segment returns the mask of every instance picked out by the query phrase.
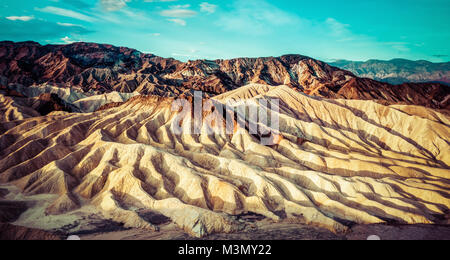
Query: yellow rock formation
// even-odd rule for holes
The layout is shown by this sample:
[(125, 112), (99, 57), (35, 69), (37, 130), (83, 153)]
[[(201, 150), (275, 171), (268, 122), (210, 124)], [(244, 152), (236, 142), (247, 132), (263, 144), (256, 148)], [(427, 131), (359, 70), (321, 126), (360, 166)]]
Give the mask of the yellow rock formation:
[[(363, 224), (391, 222), (408, 223), (443, 223), (450, 210), (450, 117), (426, 108), (406, 106), (386, 106), (370, 101), (320, 99), (305, 95), (285, 86), (273, 87), (258, 85), (250, 85), (214, 98), (214, 102), (279, 99), (279, 135), (272, 146), (264, 146), (243, 127), (238, 127), (232, 135), (221, 131), (209, 134), (202, 128), (202, 134), (173, 135), (172, 124), (178, 112), (172, 112), (170, 103), (174, 100), (151, 97), (137, 97), (117, 108), (86, 114), (57, 114), (41, 117), (14, 116), (19, 120), (0, 123), (0, 183), (16, 185), (24, 195), (55, 194), (46, 211), (49, 215), (63, 215), (85, 205), (95, 206), (105, 217), (123, 223), (128, 227), (156, 228), (140, 217), (137, 211), (143, 209), (156, 211), (170, 218), (188, 233), (197, 237), (216, 232), (234, 232), (242, 227), (232, 216), (248, 212), (258, 213), (272, 219), (291, 218), (338, 232), (346, 230), (347, 221)], [(40, 228), (39, 220), (32, 224)]]

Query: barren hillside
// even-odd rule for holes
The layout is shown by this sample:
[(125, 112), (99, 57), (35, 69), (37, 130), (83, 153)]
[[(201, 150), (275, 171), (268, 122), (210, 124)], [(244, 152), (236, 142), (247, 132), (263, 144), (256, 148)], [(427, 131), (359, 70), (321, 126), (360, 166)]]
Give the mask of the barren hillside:
[[(86, 221), (86, 217), (93, 214), (131, 227), (157, 230), (157, 226), (149, 222), (142, 212), (155, 212), (167, 217), (192, 236), (200, 237), (213, 233), (228, 233), (242, 229), (244, 224), (236, 220), (237, 215), (253, 212), (274, 220), (289, 219), (339, 232), (344, 231), (352, 224), (395, 223), (422, 224), (449, 224), (450, 191), (450, 117), (435, 110), (411, 105), (385, 105), (372, 101), (329, 99), (308, 96), (287, 86), (274, 86), (252, 84), (205, 101), (218, 105), (236, 99), (233, 111), (250, 99), (260, 109), (264, 107), (265, 101), (279, 100), (279, 131), (273, 130), (270, 135), (250, 134), (246, 126), (234, 122), (233, 133), (227, 133), (222, 126), (226, 112), (211, 108), (204, 115), (216, 114), (211, 131), (204, 125), (201, 133), (176, 135), (173, 130), (175, 124), (187, 129), (193, 125), (192, 114), (186, 114), (181, 122), (175, 121), (180, 111), (171, 109), (174, 99), (154, 96), (137, 96), (123, 104), (91, 113), (59, 113), (36, 117), (3, 96), (1, 106), (13, 119), (0, 122), (0, 181), (4, 200), (16, 202), (33, 202), (14, 224), (49, 230), (57, 229), (77, 221)], [(263, 137), (268, 137), (272, 143), (264, 146), (260, 142)], [(245, 113), (241, 117), (248, 119)]]

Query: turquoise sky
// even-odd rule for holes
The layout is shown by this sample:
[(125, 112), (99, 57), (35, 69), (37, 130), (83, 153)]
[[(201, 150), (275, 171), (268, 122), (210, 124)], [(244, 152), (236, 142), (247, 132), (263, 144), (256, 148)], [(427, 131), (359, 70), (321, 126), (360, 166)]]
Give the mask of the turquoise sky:
[(244, 57), (277, 56), (285, 54), (301, 54), (327, 61), (338, 59), (358, 60), (404, 58), (415, 60), (428, 60), (438, 62), (450, 60), (450, 0), (344, 0), (340, 1), (330, 0), (313, 1), (295, 0), (229, 0), (225, 1), (209, 0), (29, 0), (1, 0), (0, 5), (0, 40), (11, 40), (16, 41), (33, 40), (43, 44), (68, 43), (75, 41), (83, 41), (104, 43), (135, 48), (141, 51), (165, 57), (173, 57), (181, 60)]

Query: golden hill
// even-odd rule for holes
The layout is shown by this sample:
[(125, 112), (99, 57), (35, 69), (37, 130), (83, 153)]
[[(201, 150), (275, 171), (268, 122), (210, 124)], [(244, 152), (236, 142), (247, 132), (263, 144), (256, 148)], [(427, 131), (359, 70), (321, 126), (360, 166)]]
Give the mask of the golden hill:
[[(20, 201), (36, 198), (41, 203), (35, 203), (15, 223), (31, 227), (49, 229), (42, 216), (50, 216), (55, 223), (75, 210), (94, 209), (106, 219), (111, 219), (131, 227), (157, 229), (138, 213), (142, 210), (150, 210), (165, 215), (191, 235), (200, 237), (213, 233), (238, 231), (242, 225), (233, 216), (248, 212), (258, 213), (274, 220), (290, 219), (336, 231), (346, 231), (348, 223), (368, 224), (373, 223), (430, 223), (448, 224), (450, 201), (450, 117), (427, 108), (403, 105), (385, 106), (372, 101), (344, 100), (331, 100), (308, 96), (285, 86), (276, 87), (253, 84), (216, 97), (212, 101), (225, 103), (230, 100), (279, 100), (279, 138), (270, 146), (261, 145), (257, 137), (238, 125), (232, 135), (219, 130), (210, 135), (204, 128), (201, 134), (174, 135), (172, 125), (178, 113), (171, 110), (172, 98), (146, 97), (134, 97), (121, 106), (92, 113), (53, 114), (37, 117), (19, 116), (20, 109), (9, 107), (11, 103), (2, 98), (3, 111), (13, 111), (15, 121), (1, 121), (0, 126), (0, 182), (11, 191), (5, 199)], [(191, 114), (183, 120), (190, 121)]]

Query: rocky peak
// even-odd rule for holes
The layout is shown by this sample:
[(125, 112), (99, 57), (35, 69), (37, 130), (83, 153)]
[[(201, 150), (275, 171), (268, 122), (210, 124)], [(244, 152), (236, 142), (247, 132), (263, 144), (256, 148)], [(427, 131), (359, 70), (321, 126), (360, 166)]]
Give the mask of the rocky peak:
[[(247, 58), (238, 58), (227, 60), (197, 60), (184, 63), (179, 61), (141, 53), (133, 49), (104, 44), (88, 43), (75, 43), (67, 45), (49, 45), (43, 46), (33, 42), (14, 43), (10, 42), (0, 42), (0, 77), (9, 84), (21, 84), (25, 86), (49, 84), (67, 87), (74, 87), (88, 91), (93, 90), (104, 93), (115, 91), (130, 93), (136, 91), (142, 94), (152, 94), (162, 96), (176, 96), (184, 94), (189, 95), (194, 90), (201, 90), (209, 97), (253, 83), (266, 84), (274, 86), (286, 85), (310, 95), (331, 98), (377, 99), (386, 100), (403, 100), (409, 104), (423, 105), (440, 109), (446, 96), (441, 93), (448, 93), (448, 87), (440, 86), (422, 85), (421, 87), (430, 93), (426, 98), (406, 98), (398, 96), (402, 91), (394, 91), (399, 88), (408, 89), (409, 96), (421, 95), (423, 91), (413, 85), (395, 86), (375, 81), (368, 81), (357, 77), (352, 73), (305, 56), (292, 54), (279, 57)], [(433, 95), (441, 92), (437, 98)]]

